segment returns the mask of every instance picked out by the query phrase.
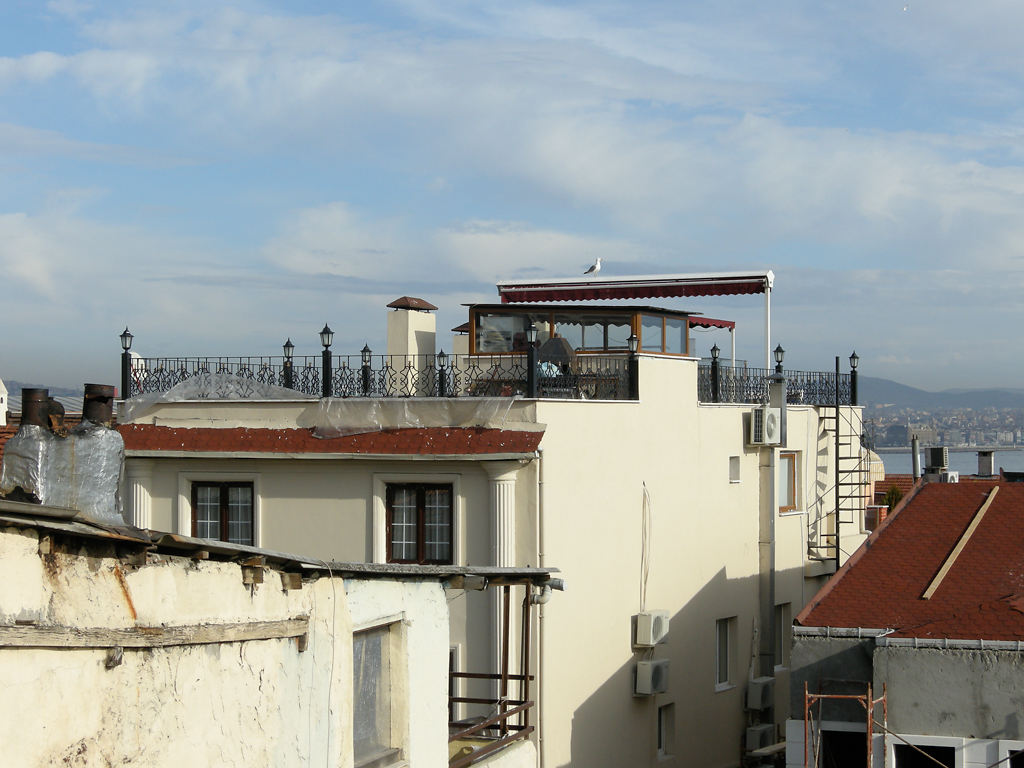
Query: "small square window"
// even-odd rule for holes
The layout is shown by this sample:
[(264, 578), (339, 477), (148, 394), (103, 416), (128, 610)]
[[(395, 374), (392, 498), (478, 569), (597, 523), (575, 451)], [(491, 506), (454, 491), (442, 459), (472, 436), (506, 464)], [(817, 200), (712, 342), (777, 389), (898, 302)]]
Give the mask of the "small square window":
[(740, 456), (729, 456), (729, 479), (730, 483), (740, 483)]

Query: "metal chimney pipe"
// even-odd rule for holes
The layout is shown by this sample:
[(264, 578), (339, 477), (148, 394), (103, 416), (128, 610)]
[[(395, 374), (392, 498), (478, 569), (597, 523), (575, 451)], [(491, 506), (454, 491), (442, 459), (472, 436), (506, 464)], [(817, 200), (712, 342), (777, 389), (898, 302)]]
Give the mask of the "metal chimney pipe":
[(914, 481), (917, 481), (921, 476), (920, 450), (918, 437), (916, 435), (912, 437), (911, 445), (912, 453), (912, 469)]
[(115, 389), (114, 385), (92, 384), (86, 383), (84, 387), (83, 408), (83, 419), (99, 425), (110, 427), (113, 423), (113, 403), (115, 396)]
[(50, 425), (49, 418), (50, 400), (47, 388), (22, 388), (22, 409), (21, 424), (39, 426), (49, 429)]

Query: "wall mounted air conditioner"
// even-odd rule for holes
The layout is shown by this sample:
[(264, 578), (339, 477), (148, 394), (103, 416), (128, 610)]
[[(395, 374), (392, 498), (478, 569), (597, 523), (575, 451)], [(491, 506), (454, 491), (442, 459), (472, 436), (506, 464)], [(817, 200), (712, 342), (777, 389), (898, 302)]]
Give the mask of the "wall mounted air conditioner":
[(635, 669), (634, 686), (634, 696), (647, 696), (668, 691), (669, 680), (669, 660), (664, 660), (643, 661), (637, 662)]
[(775, 445), (781, 442), (781, 412), (779, 408), (759, 407), (751, 412), (749, 424), (748, 445)]
[(946, 470), (939, 473), (939, 481), (943, 483), (959, 483), (959, 472)]
[(634, 616), (634, 647), (651, 647), (665, 642), (669, 631), (669, 612), (662, 610), (653, 610), (640, 613)]
[(760, 677), (752, 679), (748, 684), (747, 693), (747, 709), (751, 710), (762, 711), (769, 709), (774, 706), (774, 678), (770, 677)]
[(770, 723), (766, 723), (747, 727), (745, 734), (745, 740), (746, 750), (750, 751), (774, 745), (776, 740), (776, 729), (774, 724)]

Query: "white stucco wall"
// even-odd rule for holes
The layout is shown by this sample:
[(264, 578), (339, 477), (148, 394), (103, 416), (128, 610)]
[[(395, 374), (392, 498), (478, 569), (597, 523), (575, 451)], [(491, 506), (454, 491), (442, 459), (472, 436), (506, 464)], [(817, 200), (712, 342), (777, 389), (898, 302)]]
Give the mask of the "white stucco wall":
[(32, 622), (39, 626), (110, 628), (264, 622), (309, 616), (309, 647), (301, 653), (296, 639), (267, 639), (148, 649), (124, 649), (122, 664), (106, 669), (107, 649), (0, 647), (0, 676), (7, 694), (0, 698), (0, 736), (5, 764), (22, 766), (197, 765), (247, 766), (260, 765), (352, 765), (352, 630), (376, 623), (398, 621), (404, 635), (400, 696), (406, 709), (407, 747), (412, 765), (442, 765), (448, 736), (444, 723), (448, 630), (444, 591), (438, 582), (363, 581), (322, 578), (286, 591), (277, 572), (267, 569), (264, 583), (246, 586), (238, 564), (196, 561), (182, 557), (149, 556), (141, 566), (114, 556), (113, 546), (57, 541), (54, 554), (41, 554), (35, 530), (0, 530), (0, 624)]

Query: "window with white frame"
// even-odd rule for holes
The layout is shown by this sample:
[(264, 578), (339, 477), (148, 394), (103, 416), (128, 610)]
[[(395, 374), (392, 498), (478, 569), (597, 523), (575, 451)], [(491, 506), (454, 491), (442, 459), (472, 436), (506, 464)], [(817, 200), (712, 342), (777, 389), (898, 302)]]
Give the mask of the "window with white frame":
[(215, 539), (237, 544), (254, 545), (254, 488), (252, 482), (225, 482), (193, 481), (191, 488), (192, 514), (192, 535), (199, 538)]
[(453, 563), (453, 489), (451, 484), (411, 483), (388, 483), (386, 490), (387, 561), (399, 563), (448, 564)]
[(732, 680), (733, 668), (732, 658), (736, 617), (720, 619), (716, 621), (716, 648), (715, 657), (716, 679), (716, 689), (721, 690), (732, 687)]
[(353, 633), (353, 737), (354, 765), (358, 768), (381, 768), (399, 763), (403, 758), (403, 739), (396, 721), (393, 676), (398, 660), (392, 658), (395, 632), (399, 631), (400, 623), (394, 622)]
[(799, 507), (799, 496), (798, 473), (799, 467), (798, 452), (786, 452), (779, 453), (778, 478), (779, 511), (783, 513), (796, 511)]
[(729, 456), (729, 479), (730, 483), (740, 483), (740, 456)]

